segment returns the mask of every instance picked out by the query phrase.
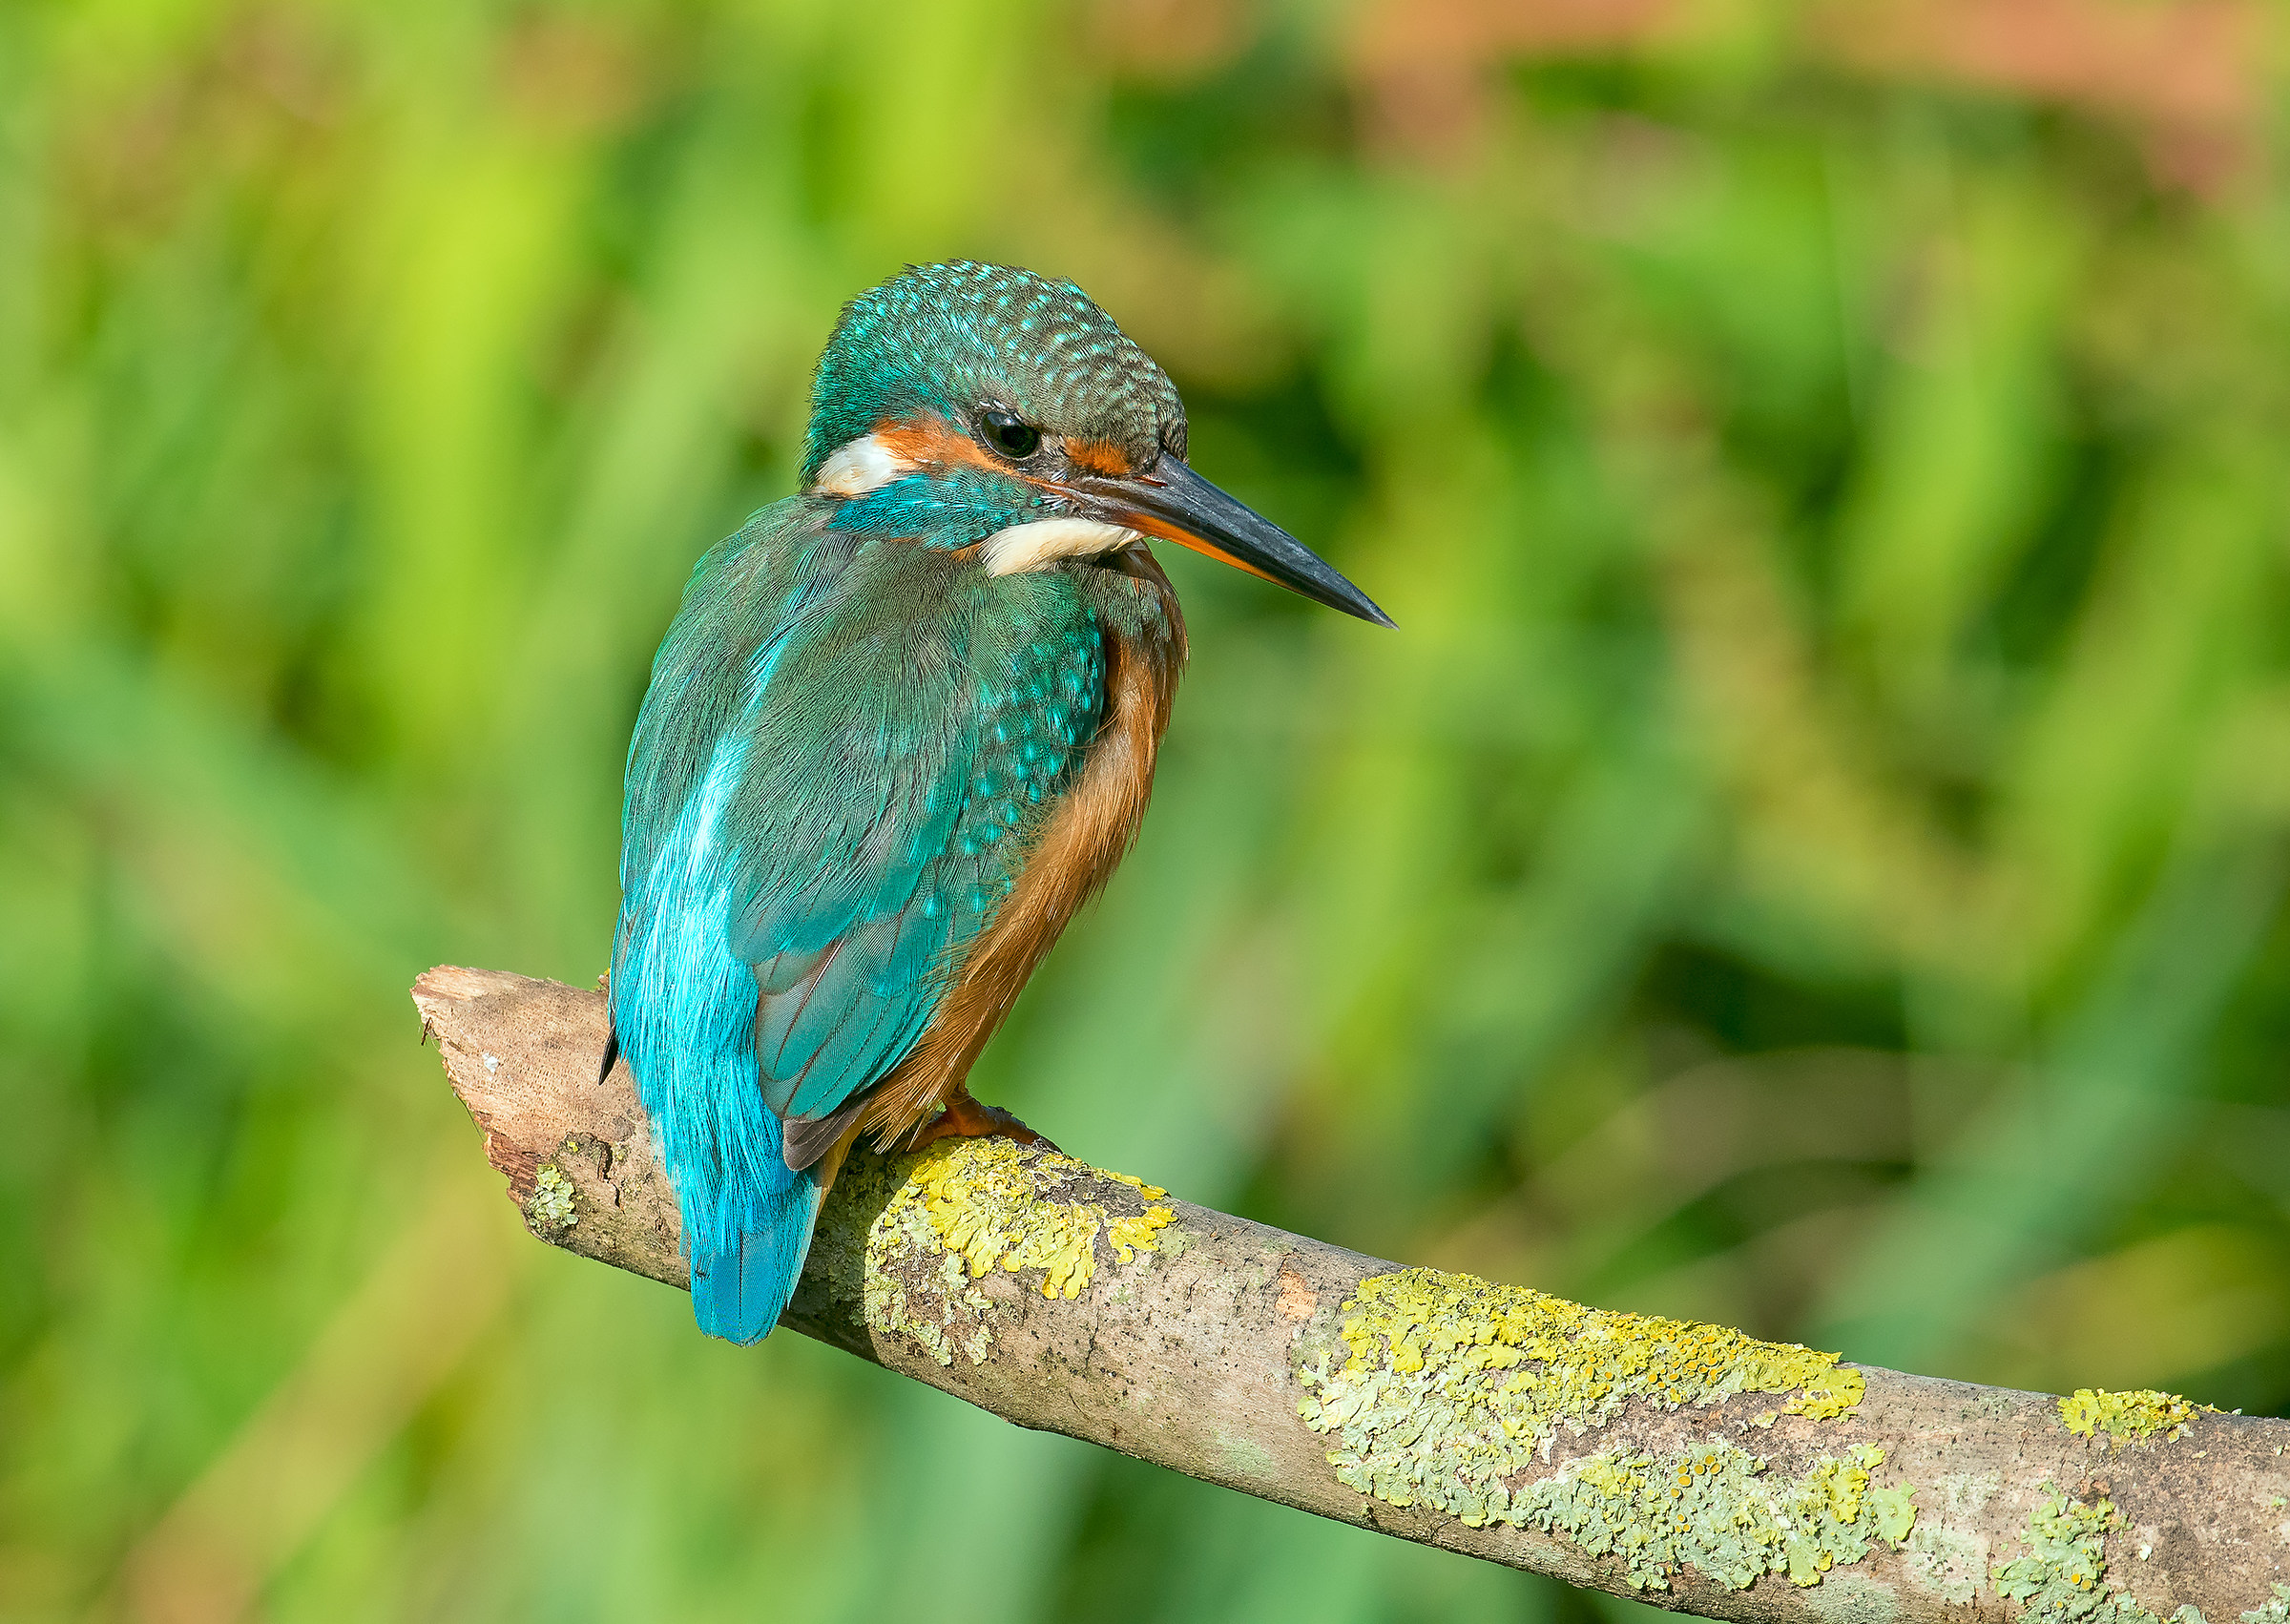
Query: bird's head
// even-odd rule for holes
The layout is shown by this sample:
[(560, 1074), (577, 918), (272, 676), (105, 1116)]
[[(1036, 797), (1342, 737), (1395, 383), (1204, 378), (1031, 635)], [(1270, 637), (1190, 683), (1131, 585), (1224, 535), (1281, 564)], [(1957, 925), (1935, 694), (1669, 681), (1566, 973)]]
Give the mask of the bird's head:
[(1336, 609), (1387, 627), (1390, 619), (1356, 587), (1299, 541), (1194, 472), (1188, 465), (1185, 409), (1169, 377), (1076, 286), (1010, 267), (955, 260), (908, 270), (846, 305), (818, 366), (802, 482), (809, 492), (836, 500), (839, 525), (978, 546), (981, 564), (997, 574), (1113, 552), (1152, 535), (1224, 560)]

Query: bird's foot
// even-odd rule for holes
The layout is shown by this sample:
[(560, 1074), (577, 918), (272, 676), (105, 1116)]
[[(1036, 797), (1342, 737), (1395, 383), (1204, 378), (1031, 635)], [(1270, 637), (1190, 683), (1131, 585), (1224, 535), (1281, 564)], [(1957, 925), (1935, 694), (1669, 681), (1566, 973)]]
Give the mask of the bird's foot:
[(945, 1110), (936, 1117), (917, 1127), (907, 1145), (907, 1151), (916, 1151), (941, 1138), (999, 1136), (1058, 1152), (1059, 1147), (1004, 1109), (981, 1104), (966, 1092), (956, 1093), (945, 1103)]

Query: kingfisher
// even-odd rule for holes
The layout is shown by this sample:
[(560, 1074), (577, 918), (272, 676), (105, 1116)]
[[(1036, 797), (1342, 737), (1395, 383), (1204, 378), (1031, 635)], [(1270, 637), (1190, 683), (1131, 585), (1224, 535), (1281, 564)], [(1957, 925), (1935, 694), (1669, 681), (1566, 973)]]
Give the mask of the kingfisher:
[(799, 493), (760, 511), (699, 560), (655, 661), (629, 751), (605, 1072), (625, 1053), (678, 1197), (697, 1322), (708, 1334), (747, 1344), (769, 1333), (800, 1277), (822, 1199), (856, 1138), (889, 1150), (953, 1135), (1039, 1136), (968, 1093), (966, 1076), (1042, 957), (1136, 837), (1187, 647), (1183, 614), (1147, 538), (1187, 546), (1376, 625), (1393, 624), (1368, 597), (1298, 540), (1192, 471), (1183, 405), (1169, 377), (1076, 285), (1009, 266), (960, 260), (909, 268), (845, 305), (817, 366)]

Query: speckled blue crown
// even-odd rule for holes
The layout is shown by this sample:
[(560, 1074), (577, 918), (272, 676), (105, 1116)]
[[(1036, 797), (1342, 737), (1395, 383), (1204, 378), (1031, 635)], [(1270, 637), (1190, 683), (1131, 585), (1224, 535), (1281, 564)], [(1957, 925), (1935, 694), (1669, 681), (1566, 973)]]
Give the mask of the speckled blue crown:
[(1185, 428), (1182, 403), (1166, 374), (1073, 282), (1051, 281), (1017, 267), (956, 260), (912, 268), (847, 303), (817, 367), (803, 476), (806, 483), (834, 450), (882, 423), (931, 410), (963, 423), (982, 405), (1005, 406), (1046, 431), (1120, 445), (1141, 465), (1163, 447), (1183, 452)]

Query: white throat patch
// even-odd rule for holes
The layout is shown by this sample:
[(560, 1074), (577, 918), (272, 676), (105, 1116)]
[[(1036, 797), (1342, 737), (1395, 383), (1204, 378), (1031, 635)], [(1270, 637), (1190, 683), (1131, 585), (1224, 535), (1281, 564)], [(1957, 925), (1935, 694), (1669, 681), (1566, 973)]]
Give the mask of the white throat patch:
[(879, 489), (913, 469), (914, 465), (899, 455), (871, 433), (852, 440), (836, 450), (822, 464), (812, 486), (812, 491), (849, 497), (862, 495)]
[(1012, 526), (989, 536), (981, 546), (981, 558), (989, 574), (998, 576), (1035, 570), (1061, 559), (1103, 555), (1142, 539), (1136, 531), (1123, 527), (1081, 518), (1053, 518)]

